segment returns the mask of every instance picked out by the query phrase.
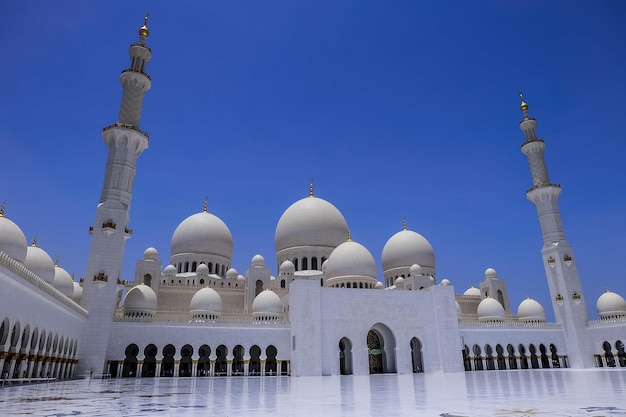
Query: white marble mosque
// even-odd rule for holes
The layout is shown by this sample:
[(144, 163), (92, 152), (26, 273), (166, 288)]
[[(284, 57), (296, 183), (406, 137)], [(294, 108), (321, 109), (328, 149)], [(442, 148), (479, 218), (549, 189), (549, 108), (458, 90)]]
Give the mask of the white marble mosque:
[[(238, 270), (231, 265), (234, 242), (227, 224), (205, 209), (182, 220), (172, 235), (170, 258), (148, 247), (137, 264), (133, 280), (120, 279), (126, 241), (133, 235), (128, 226), (133, 185), (138, 156), (148, 147), (148, 134), (140, 128), (143, 99), (152, 82), (145, 70), (152, 54), (148, 44), (147, 18), (130, 50), (131, 64), (120, 76), (123, 92), (118, 120), (101, 132), (108, 150), (101, 195), (90, 232), (91, 244), (84, 280), (78, 283), (34, 241), (29, 245), (19, 226), (10, 220), (10, 205), (0, 210), (0, 367), (2, 384), (15, 385), (28, 380), (110, 377), (112, 381), (170, 378), (236, 376), (283, 380), (281, 376), (366, 376), (372, 374), (437, 375), (479, 371), (538, 373), (548, 368), (626, 368), (626, 300), (608, 289), (595, 303), (601, 320), (587, 318), (587, 300), (582, 291), (574, 253), (565, 235), (557, 203), (562, 188), (550, 180), (544, 156), (545, 142), (536, 135), (536, 122), (522, 96), (522, 151), (529, 161), (532, 183), (526, 195), (536, 206), (543, 239), (542, 257), (553, 305), (543, 306), (529, 297), (518, 304), (510, 299), (505, 281), (490, 267), (479, 285), (459, 294), (447, 279), (437, 280), (435, 251), (425, 237), (405, 227), (387, 240), (381, 255), (383, 277), (378, 277), (376, 259), (364, 246), (351, 239), (344, 215), (331, 203), (315, 195), (312, 184), (307, 196), (287, 207), (275, 228), (277, 276), (260, 254), (253, 257), (248, 266)], [(545, 308), (553, 308), (555, 321), (547, 322)]]

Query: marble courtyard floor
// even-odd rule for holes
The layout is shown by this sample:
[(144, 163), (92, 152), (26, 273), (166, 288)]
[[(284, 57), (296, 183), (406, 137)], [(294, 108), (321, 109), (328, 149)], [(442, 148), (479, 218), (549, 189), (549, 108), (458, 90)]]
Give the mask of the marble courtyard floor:
[(384, 375), (298, 378), (280, 377), (185, 378), (82, 380), (42, 384), (0, 387), (0, 416), (195, 416), (394, 416), (438, 416), (443, 417), (466, 416), (589, 416), (626, 416), (626, 371), (617, 369), (573, 370), (550, 370), (489, 371), (449, 374)]

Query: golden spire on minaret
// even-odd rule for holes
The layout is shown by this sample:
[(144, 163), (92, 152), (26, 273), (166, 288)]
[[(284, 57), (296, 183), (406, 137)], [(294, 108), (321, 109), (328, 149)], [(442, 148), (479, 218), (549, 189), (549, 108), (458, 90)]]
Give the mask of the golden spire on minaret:
[(523, 93), (521, 90), (519, 95), (521, 102), (520, 106), (520, 110), (523, 112), (526, 112), (528, 109), (528, 105), (524, 100)]
[(149, 30), (147, 26), (148, 19), (149, 17), (149, 13), (146, 13), (146, 15), (144, 18), (144, 22), (143, 26), (139, 29), (139, 33), (140, 37), (145, 37), (146, 39), (149, 35)]
[(312, 197), (314, 196), (314, 178), (312, 178), (310, 179), (309, 196)]

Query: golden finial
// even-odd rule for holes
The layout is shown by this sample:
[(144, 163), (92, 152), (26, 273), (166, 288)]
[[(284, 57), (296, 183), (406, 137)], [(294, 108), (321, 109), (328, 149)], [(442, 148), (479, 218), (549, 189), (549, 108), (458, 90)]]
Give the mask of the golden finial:
[(349, 228), (348, 231), (348, 236), (347, 240), (350, 241), (351, 241), (351, 232)]
[(203, 211), (206, 212), (207, 212), (208, 201), (208, 197), (205, 197)]
[(36, 233), (35, 235), (31, 246), (36, 247), (37, 245), (37, 240), (38, 238)]
[(528, 296), (528, 292), (526, 295), (526, 299), (530, 299), (529, 294)]
[(312, 197), (314, 196), (314, 178), (311, 178), (310, 181), (310, 190), (309, 188), (310, 193), (309, 196)]
[(72, 281), (75, 281), (75, 276), (74, 272), (72, 272), (71, 277), (72, 277)]
[(609, 289), (608, 284), (606, 287), (606, 293), (610, 293), (611, 291)]
[(55, 267), (59, 267), (59, 259), (57, 256), (55, 262)]
[(2, 205), (0, 208), (0, 217), (4, 217), (5, 212), (6, 204), (4, 201)]
[(406, 217), (404, 217), (403, 220), (403, 230), (407, 230), (406, 219)]
[(144, 22), (143, 26), (139, 29), (139, 35), (142, 37), (146, 37), (146, 39), (149, 35), (149, 29), (147, 28), (147, 24), (149, 16), (149, 12), (148, 14), (147, 12), (144, 18)]
[(521, 102), (520, 106), (520, 110), (523, 112), (526, 112), (528, 109), (528, 105), (524, 100), (523, 93), (521, 90), (519, 95)]

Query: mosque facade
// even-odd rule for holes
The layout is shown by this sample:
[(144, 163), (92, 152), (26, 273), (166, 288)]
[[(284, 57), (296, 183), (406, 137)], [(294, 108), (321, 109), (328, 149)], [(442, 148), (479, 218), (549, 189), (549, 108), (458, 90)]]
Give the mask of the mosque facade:
[(120, 280), (126, 240), (133, 235), (128, 226), (134, 178), (139, 155), (148, 147), (148, 134), (139, 128), (144, 97), (152, 82), (145, 69), (151, 57), (147, 20), (139, 30), (139, 40), (130, 46), (131, 65), (120, 76), (123, 92), (118, 121), (102, 130), (108, 153), (100, 201), (97, 205), (85, 278), (78, 283), (34, 241), (30, 246), (3, 204), (0, 214), (0, 297), (0, 380), (51, 378), (64, 379), (87, 376), (134, 377), (190, 377), (256, 375), (315, 376), (349, 374), (443, 372), (514, 369), (626, 367), (626, 354), (621, 339), (626, 338), (626, 300), (608, 289), (595, 303), (601, 320), (589, 320), (574, 253), (565, 236), (557, 201), (562, 187), (551, 182), (543, 155), (545, 142), (536, 135), (536, 123), (522, 97), (522, 151), (528, 160), (533, 184), (526, 194), (536, 207), (543, 239), (542, 257), (556, 322), (547, 322), (544, 307), (530, 297), (513, 307), (505, 283), (491, 267), (485, 271), (485, 280), (458, 295), (448, 279), (437, 280), (435, 252), (425, 237), (405, 227), (387, 240), (382, 253), (383, 281), (378, 278), (376, 261), (368, 249), (352, 239), (344, 216), (333, 204), (315, 195), (312, 184), (308, 195), (287, 208), (276, 225), (275, 242), (278, 276), (273, 276), (262, 255), (253, 256), (247, 269), (241, 273), (232, 267), (233, 239), (227, 224), (206, 209), (183, 220), (172, 234), (170, 259), (166, 261), (154, 248), (147, 248), (137, 264), (133, 280)]

